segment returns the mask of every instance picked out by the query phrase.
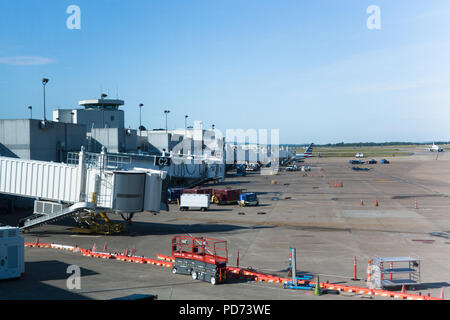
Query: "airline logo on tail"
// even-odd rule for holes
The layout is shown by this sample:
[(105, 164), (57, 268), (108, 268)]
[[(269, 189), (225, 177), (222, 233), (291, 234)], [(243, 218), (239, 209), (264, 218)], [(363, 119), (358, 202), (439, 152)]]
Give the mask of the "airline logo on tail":
[(304, 153), (300, 154), (296, 154), (295, 158), (296, 160), (300, 160), (314, 156), (312, 154), (314, 143), (311, 143), (308, 147)]
[(304, 155), (308, 157), (312, 157), (312, 152), (314, 143), (313, 144), (312, 142), (306, 150), (304, 154)]

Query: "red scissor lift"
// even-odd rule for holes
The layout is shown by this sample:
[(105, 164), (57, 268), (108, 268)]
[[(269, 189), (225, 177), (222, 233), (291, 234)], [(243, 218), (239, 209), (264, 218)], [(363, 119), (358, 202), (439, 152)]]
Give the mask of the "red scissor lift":
[(172, 238), (172, 256), (174, 259), (172, 273), (189, 274), (193, 277), (191, 278), (209, 282), (212, 284), (221, 283), (226, 281), (226, 266), (228, 259), (227, 242), (220, 240), (204, 237), (176, 236)]

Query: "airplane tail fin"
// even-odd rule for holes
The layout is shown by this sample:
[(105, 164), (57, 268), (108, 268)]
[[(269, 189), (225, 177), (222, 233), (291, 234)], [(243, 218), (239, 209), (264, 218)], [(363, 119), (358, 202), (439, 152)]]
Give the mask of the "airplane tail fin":
[(306, 148), (305, 155), (312, 155), (312, 151), (313, 149), (314, 143), (311, 143), (307, 149)]

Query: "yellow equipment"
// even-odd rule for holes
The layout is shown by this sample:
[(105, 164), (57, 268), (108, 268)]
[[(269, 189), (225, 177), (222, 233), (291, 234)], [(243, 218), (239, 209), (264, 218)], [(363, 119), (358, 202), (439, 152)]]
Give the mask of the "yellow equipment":
[[(116, 233), (120, 233), (126, 230), (126, 226), (123, 224), (115, 223), (110, 220), (104, 212), (95, 213), (91, 212), (86, 216), (77, 218), (77, 222), (81, 225), (81, 227), (72, 229), (73, 232), (91, 234), (95, 234), (95, 233), (108, 235)], [(103, 220), (103, 222), (100, 221)]]
[(212, 195), (211, 198), (211, 202), (217, 204), (219, 204), (219, 200), (217, 196), (216, 195)]

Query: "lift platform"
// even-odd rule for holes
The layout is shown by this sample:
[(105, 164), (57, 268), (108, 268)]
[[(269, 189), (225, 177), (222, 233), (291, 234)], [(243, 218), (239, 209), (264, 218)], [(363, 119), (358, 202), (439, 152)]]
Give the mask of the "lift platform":
[(209, 282), (214, 285), (218, 283), (226, 282), (227, 277), (227, 271), (226, 266), (228, 259), (227, 242), (225, 241), (204, 237), (197, 238), (186, 236), (176, 236), (172, 238), (172, 256), (174, 259), (172, 273), (190, 274), (193, 277), (191, 278)]

